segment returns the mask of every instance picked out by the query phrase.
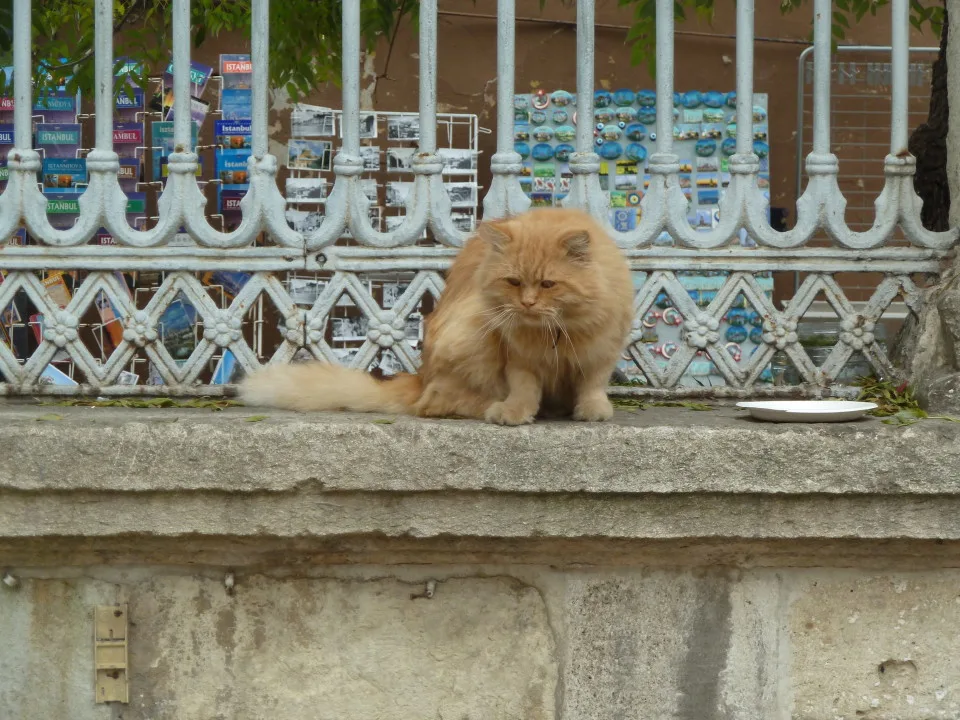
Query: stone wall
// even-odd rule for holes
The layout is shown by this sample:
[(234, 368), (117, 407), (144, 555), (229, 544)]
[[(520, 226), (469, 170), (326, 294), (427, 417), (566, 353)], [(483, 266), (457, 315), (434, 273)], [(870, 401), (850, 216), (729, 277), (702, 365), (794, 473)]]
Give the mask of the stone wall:
[[(371, 416), (300, 416), (278, 412), (251, 424), (248, 411), (131, 410), (56, 408), (7, 403), (0, 407), (0, 569), (16, 587), (0, 584), (0, 717), (6, 720), (411, 720), (587, 720), (608, 719), (747, 720), (920, 720), (960, 718), (960, 427), (931, 420), (901, 429), (872, 420), (837, 426), (779, 426), (754, 423), (730, 408), (704, 412), (660, 408), (620, 414), (611, 424), (546, 423), (520, 428)], [(96, 605), (129, 606), (129, 704), (94, 704), (93, 615)]]
[[(239, 574), (233, 594), (226, 593), (222, 575), (210, 570), (174, 571), (151, 568), (102, 569), (56, 578), (24, 579), (20, 589), (0, 595), (0, 629), (6, 642), (0, 653), (0, 713), (6, 718), (57, 720), (158, 719), (451, 719), (748, 718), (884, 718), (904, 720), (960, 718), (960, 570), (867, 572), (850, 569), (626, 568), (552, 568), (545, 566), (406, 566), (281, 569), (269, 574)], [(130, 603), (130, 704), (124, 707), (92, 703), (91, 606), (119, 601)]]

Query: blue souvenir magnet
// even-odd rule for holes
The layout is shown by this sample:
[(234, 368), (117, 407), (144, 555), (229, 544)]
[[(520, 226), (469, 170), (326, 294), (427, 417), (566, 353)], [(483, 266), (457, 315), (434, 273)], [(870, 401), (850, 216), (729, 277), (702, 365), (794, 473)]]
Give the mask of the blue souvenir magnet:
[(596, 124), (608, 124), (613, 122), (616, 118), (615, 112), (609, 108), (597, 108), (594, 114)]
[(725, 99), (724, 94), (717, 91), (710, 91), (703, 93), (702, 98), (703, 104), (709, 108), (719, 108), (723, 106)]
[(654, 107), (656, 104), (656, 93), (651, 90), (640, 90), (637, 94), (637, 102), (640, 107)]
[(600, 147), (600, 156), (605, 160), (615, 160), (623, 154), (623, 149), (620, 145), (620, 143), (612, 142), (605, 142)]
[(732, 326), (741, 327), (745, 325), (747, 321), (747, 316), (746, 311), (739, 309), (731, 309), (727, 315), (727, 323)]
[(721, 147), (721, 151), (724, 156), (730, 157), (736, 153), (736, 142), (733, 138), (728, 138), (722, 141)]
[(686, 108), (691, 109), (699, 107), (702, 103), (702, 97), (700, 91), (689, 91), (684, 93), (681, 99), (681, 104)]
[(629, 89), (623, 88), (615, 91), (613, 95), (613, 99), (618, 106), (630, 106), (636, 101), (636, 93)]
[(554, 155), (554, 151), (552, 146), (546, 143), (537, 143), (532, 149), (531, 154), (534, 160), (541, 161), (550, 160)]
[(748, 337), (748, 332), (745, 328), (737, 326), (732, 326), (727, 329), (725, 336), (727, 341), (733, 343), (743, 343)]
[(556, 146), (554, 153), (557, 160), (561, 162), (568, 162), (571, 154), (575, 152), (575, 148), (571, 145), (565, 143)]
[(600, 136), (607, 141), (616, 141), (621, 139), (623, 133), (618, 125), (607, 124), (600, 130)]
[(696, 142), (695, 149), (696, 155), (700, 157), (707, 157), (711, 156), (715, 153), (717, 146), (715, 139), (701, 139)]
[(656, 109), (652, 107), (641, 107), (637, 113), (637, 119), (640, 123), (651, 124), (656, 122)]
[(546, 122), (547, 117), (545, 111), (537, 109), (531, 112), (529, 118), (532, 124), (540, 125)]
[(609, 91), (603, 90), (596, 90), (594, 97), (594, 104), (595, 108), (608, 108), (613, 102), (613, 96)]
[(575, 103), (575, 99), (573, 95), (567, 91), (563, 90), (556, 90), (551, 96), (551, 100), (554, 105), (560, 107), (564, 107)]
[(554, 136), (557, 141), (566, 143), (574, 140), (576, 136), (576, 132), (574, 127), (565, 125), (555, 128), (554, 132)]
[(769, 145), (765, 142), (757, 140), (759, 141), (754, 141), (753, 146), (754, 153), (761, 159), (767, 157), (769, 153)]
[(617, 108), (615, 113), (618, 120), (625, 123), (631, 123), (636, 119), (637, 113), (634, 108), (627, 106), (622, 106)]
[(517, 153), (524, 159), (530, 156), (530, 149), (529, 145), (525, 142), (516, 142), (514, 148)]
[(569, 119), (569, 114), (566, 110), (562, 109), (554, 109), (552, 113), (552, 121), (556, 124), (561, 125), (567, 123)]
[(636, 142), (644, 140), (646, 136), (646, 128), (643, 124), (637, 123), (630, 123), (625, 129), (624, 133), (627, 139)]
[(554, 137), (554, 130), (547, 126), (541, 126), (536, 128), (532, 132), (532, 136), (534, 140), (540, 143), (550, 142)]
[(631, 143), (627, 145), (625, 152), (626, 157), (631, 161), (641, 163), (645, 161), (647, 157), (647, 150), (645, 146), (639, 143)]

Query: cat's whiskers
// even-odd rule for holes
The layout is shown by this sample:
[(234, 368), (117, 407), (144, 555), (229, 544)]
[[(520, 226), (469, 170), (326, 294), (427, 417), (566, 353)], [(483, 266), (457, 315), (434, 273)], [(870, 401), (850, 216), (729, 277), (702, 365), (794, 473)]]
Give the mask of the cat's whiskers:
[(481, 333), (480, 340), (484, 340), (493, 332), (501, 328), (512, 320), (514, 315), (505, 305), (504, 308), (491, 318), (481, 327)]
[(479, 315), (488, 315), (496, 313), (503, 310), (503, 309), (508, 308), (508, 304), (501, 304), (494, 307), (486, 308), (480, 310), (465, 316), (465, 319), (473, 318)]
[[(509, 316), (504, 324), (504, 329), (499, 333), (498, 342), (498, 353), (502, 353), (503, 342), (505, 337), (509, 340), (515, 328), (517, 320), (517, 312), (509, 312)], [(507, 348), (509, 355), (509, 342)]]

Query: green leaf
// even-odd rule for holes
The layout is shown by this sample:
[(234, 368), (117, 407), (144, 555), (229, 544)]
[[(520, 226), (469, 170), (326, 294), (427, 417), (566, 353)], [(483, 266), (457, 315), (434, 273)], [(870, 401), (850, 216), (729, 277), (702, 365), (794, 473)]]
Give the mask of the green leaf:
[(396, 419), (383, 418), (379, 418), (372, 421), (373, 424), (380, 424), (385, 425), (394, 424), (396, 421)]
[(713, 406), (707, 404), (690, 401), (658, 401), (651, 404), (656, 407), (675, 407), (684, 408), (693, 411), (710, 411), (715, 410)]
[(49, 421), (59, 421), (63, 419), (63, 416), (58, 414), (49, 413), (43, 415), (36, 418), (36, 421), (40, 422)]
[(254, 415), (246, 418), (245, 419), (246, 422), (259, 422), (268, 419), (269, 416), (265, 415)]

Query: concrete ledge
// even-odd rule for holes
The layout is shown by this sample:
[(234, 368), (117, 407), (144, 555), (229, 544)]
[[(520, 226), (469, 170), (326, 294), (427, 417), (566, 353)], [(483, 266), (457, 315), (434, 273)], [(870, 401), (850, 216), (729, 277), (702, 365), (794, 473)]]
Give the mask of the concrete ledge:
[[(33, 720), (157, 720), (216, 717), (297, 719), (308, 716), (405, 720), (412, 717), (524, 720), (605, 720), (612, 717), (715, 720), (948, 719), (960, 717), (960, 662), (957, 657), (960, 621), (960, 427), (931, 421), (900, 429), (872, 420), (841, 426), (778, 426), (753, 423), (729, 408), (706, 412), (662, 408), (620, 416), (610, 425), (552, 423), (511, 430), (467, 422), (426, 422), (407, 418), (269, 413), (268, 420), (248, 422), (259, 410), (140, 410), (67, 408), (7, 403), (0, 410), (0, 571), (12, 580), (0, 586), (0, 717)], [(119, 708), (94, 704), (92, 634), (93, 606), (120, 602), (128, 605), (130, 705)]]
[(248, 422), (253, 410), (140, 410), (57, 407), (7, 403), (0, 410), (0, 443), (7, 457), (0, 465), (0, 539), (137, 537), (334, 538), (338, 537), (677, 540), (960, 539), (960, 426), (930, 421), (900, 429), (871, 420), (841, 425), (772, 425), (752, 422), (730, 407), (708, 412), (661, 408), (619, 415), (615, 423), (591, 426), (562, 421), (512, 429), (462, 421), (430, 421), (372, 416), (271, 413), (265, 421)]
[[(874, 419), (835, 425), (778, 425), (753, 422), (732, 407), (705, 412), (666, 408), (619, 414), (613, 423), (550, 422), (519, 428), (504, 428), (468, 421), (432, 421), (371, 415), (270, 413), (264, 422), (245, 421), (260, 410), (235, 407), (222, 412), (174, 409), (154, 410), (42, 406), (0, 402), (0, 489), (21, 491), (174, 492), (185, 490), (236, 493), (289, 493), (299, 491), (405, 493), (439, 492), (624, 494), (628, 495), (694, 493), (785, 495), (807, 494), (960, 495), (960, 425), (929, 420), (909, 427), (892, 427)], [(38, 421), (52, 413), (63, 417), (57, 421)]]

